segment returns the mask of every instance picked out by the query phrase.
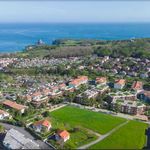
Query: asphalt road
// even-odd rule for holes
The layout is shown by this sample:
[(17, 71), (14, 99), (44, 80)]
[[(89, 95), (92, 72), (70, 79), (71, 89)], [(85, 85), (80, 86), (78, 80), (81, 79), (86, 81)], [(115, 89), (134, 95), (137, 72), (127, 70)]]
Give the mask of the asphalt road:
[(4, 126), (6, 130), (8, 130), (12, 129), (12, 128), (17, 130), (23, 134), (26, 135), (24, 136), (32, 140), (38, 144), (39, 144), (41, 150), (42, 149), (52, 149), (52, 148), (42, 141), (41, 140), (37, 140), (28, 132), (22, 127), (19, 127), (12, 125), (4, 123), (0, 123), (0, 124)]

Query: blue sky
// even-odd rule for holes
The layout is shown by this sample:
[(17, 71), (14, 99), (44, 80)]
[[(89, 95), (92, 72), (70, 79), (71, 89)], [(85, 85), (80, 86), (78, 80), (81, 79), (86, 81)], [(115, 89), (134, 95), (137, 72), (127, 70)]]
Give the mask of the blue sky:
[(58, 1), (57, 2), (51, 1), (47, 2), (49, 1), (42, 2), (42, 0), (40, 1), (35, 1), (37, 2), (29, 1), (25, 2), (25, 1), (21, 2), (15, 1), (10, 2), (10, 1), (5, 2), (3, 1), (0, 2), (0, 22), (149, 22), (150, 20), (150, 2), (144, 1), (146, 2), (131, 1), (133, 2), (125, 1), (124, 2), (118, 1), (107, 2), (101, 1), (85, 1), (78, 2), (72, 1), (73, 2), (63, 1), (64, 2)]

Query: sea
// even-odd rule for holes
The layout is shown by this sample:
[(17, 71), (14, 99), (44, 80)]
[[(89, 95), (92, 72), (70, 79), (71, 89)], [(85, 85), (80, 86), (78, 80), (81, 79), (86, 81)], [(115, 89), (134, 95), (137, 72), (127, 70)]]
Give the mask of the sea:
[(36, 44), (39, 39), (40, 39), (46, 44), (51, 45), (53, 40), (60, 39), (90, 39), (111, 40), (120, 40), (138, 38), (150, 38), (150, 23), (0, 23), (0, 53), (21, 51), (27, 46)]

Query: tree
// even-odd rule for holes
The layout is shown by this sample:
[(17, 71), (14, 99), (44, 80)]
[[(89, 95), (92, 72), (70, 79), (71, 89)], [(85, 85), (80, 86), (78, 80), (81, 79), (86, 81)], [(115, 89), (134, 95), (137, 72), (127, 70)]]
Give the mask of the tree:
[(50, 99), (50, 101), (48, 101), (54, 105), (57, 104), (62, 103), (64, 99), (60, 97), (56, 98)]
[(110, 49), (106, 49), (102, 47), (99, 47), (93, 52), (99, 56), (110, 56), (112, 53)]
[(70, 102), (73, 102), (75, 98), (76, 94), (77, 93), (71, 92), (66, 95), (66, 100)]
[(49, 115), (49, 111), (45, 111), (43, 114), (43, 117), (48, 117)]
[(115, 112), (118, 113), (120, 108), (120, 104), (118, 103), (116, 103), (114, 109)]

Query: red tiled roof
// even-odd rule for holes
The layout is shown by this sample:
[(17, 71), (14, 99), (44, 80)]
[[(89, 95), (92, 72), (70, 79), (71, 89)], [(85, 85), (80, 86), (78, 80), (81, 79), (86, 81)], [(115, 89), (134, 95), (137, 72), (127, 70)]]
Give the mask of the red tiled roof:
[(143, 83), (139, 81), (135, 81), (132, 86), (133, 89), (142, 89)]
[(6, 111), (2, 110), (0, 110), (0, 114), (3, 114), (8, 113)]
[(59, 84), (60, 89), (61, 87), (65, 87), (67, 85), (63, 83), (61, 84)]
[(125, 80), (123, 79), (118, 79), (120, 80), (116, 80), (115, 83), (123, 85), (125, 84)]
[(70, 84), (78, 85), (82, 82), (89, 79), (88, 78), (87, 76), (78, 76), (78, 77), (70, 82)]
[(101, 83), (107, 82), (107, 78), (105, 77), (97, 77), (96, 80), (96, 82)]
[(70, 84), (78, 85), (80, 82), (78, 79), (75, 79), (71, 81)]
[(8, 101), (10, 100), (6, 100), (1, 103), (3, 104), (10, 107), (18, 110), (22, 110), (22, 109), (26, 108), (26, 106), (19, 104), (15, 103), (17, 102)]
[(61, 138), (65, 139), (66, 138), (70, 135), (69, 132), (68, 132), (65, 130), (61, 131), (59, 131), (58, 134)]
[(42, 125), (46, 127), (48, 127), (52, 124), (46, 119), (45, 120), (41, 120), (34, 123), (35, 126), (40, 125)]

